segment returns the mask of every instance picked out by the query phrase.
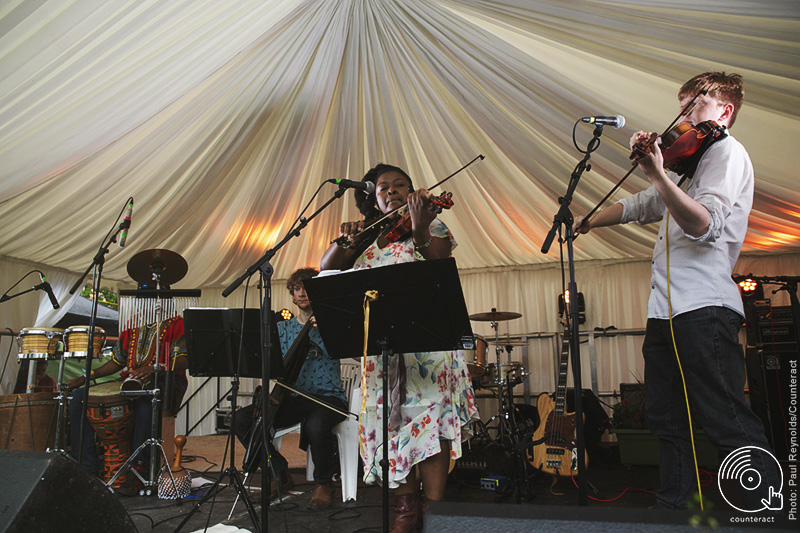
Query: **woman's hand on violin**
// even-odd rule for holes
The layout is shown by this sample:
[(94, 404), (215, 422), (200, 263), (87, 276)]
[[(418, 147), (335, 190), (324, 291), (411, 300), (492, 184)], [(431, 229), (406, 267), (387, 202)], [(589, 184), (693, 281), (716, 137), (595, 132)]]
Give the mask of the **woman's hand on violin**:
[(347, 238), (350, 243), (354, 243), (354, 236), (363, 231), (364, 225), (364, 221), (358, 221), (356, 222), (345, 222), (340, 225), (339, 232), (340, 232), (339, 236)]
[(430, 195), (429, 191), (425, 189), (420, 189), (409, 194), (407, 200), (407, 205), (412, 224), (412, 231), (417, 232), (421, 230), (426, 230), (437, 216), (436, 212), (429, 209), (427, 199)]

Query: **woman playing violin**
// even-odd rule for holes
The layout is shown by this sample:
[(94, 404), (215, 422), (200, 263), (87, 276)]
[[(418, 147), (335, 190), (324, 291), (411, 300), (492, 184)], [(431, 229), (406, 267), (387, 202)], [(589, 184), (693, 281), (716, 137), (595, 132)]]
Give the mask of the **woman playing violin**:
[[(656, 499), (661, 508), (684, 509), (696, 486), (687, 412), (676, 350), (685, 378), (694, 421), (699, 422), (712, 442), (725, 454), (746, 445), (769, 449), (761, 422), (744, 398), (745, 365), (738, 336), (744, 315), (742, 299), (731, 275), (744, 240), (753, 199), (754, 171), (745, 148), (730, 135), (722, 136), (705, 150), (688, 185), (679, 188), (677, 174), (664, 171), (664, 158), (657, 144), (641, 155), (638, 163), (653, 186), (606, 208), (590, 219), (575, 218), (576, 232), (587, 233), (594, 228), (632, 222), (642, 223), (662, 222), (654, 248), (647, 324), (643, 350), (645, 362), (646, 417), (649, 427), (660, 439), (660, 466), (661, 486)], [(684, 112), (683, 121), (694, 126), (709, 120), (730, 129), (745, 98), (741, 75), (709, 72), (691, 78), (679, 90), (678, 99), (683, 109), (695, 97), (696, 106)], [(752, 510), (764, 509), (763, 500), (773, 505), (771, 487), (777, 492), (781, 484), (774, 469), (767, 467), (760, 456), (753, 461), (762, 481), (758, 490), (742, 491), (742, 496)], [(631, 139), (632, 147), (653, 135), (639, 131)], [(674, 330), (674, 346), (670, 329)]]
[[(386, 227), (364, 253), (388, 255), (399, 254), (405, 259), (382, 264), (392, 264), (411, 261), (413, 256), (420, 256), (416, 259), (436, 259), (450, 257), (455, 242), (446, 227), (437, 217), (436, 212), (429, 209), (426, 202), (430, 194), (425, 188), (415, 191), (407, 173), (398, 167), (380, 164), (366, 174), (362, 181), (369, 181), (375, 184), (375, 195), (368, 195), (361, 191), (356, 191), (356, 204), (366, 220), (372, 220), (407, 206), (411, 227), (411, 240), (405, 240), (390, 243), (386, 236), (390, 228)], [(357, 237), (365, 228), (365, 221), (341, 223), (339, 241), (343, 239), (348, 243), (331, 246), (324, 255), (321, 264), (322, 270), (339, 269), (351, 265), (361, 254), (356, 246)], [(357, 268), (380, 266), (363, 262)], [(386, 219), (391, 222), (393, 217)]]
[[(395, 493), (395, 518), (391, 528), (393, 532), (415, 531), (421, 522), (427, 501), (443, 500), (450, 461), (461, 457), (461, 442), (469, 436), (467, 424), (478, 417), (474, 394), (463, 351), (397, 354), (390, 362), (389, 377), (391, 392), (389, 430), (390, 487)], [(388, 229), (372, 237), (363, 253), (354, 252), (355, 235), (364, 229), (364, 222), (346, 222), (339, 227), (342, 238), (324, 254), (322, 269), (341, 269), (354, 260), (354, 268), (370, 268), (421, 260), (448, 258), (457, 244), (449, 230), (426, 205), (429, 194), (425, 189), (414, 191), (411, 179), (405, 171), (395, 166), (380, 164), (367, 172), (362, 181), (372, 181), (376, 186), (374, 195), (356, 191), (356, 204), (367, 220), (389, 213), (407, 203), (411, 233), (394, 243), (387, 239)], [(366, 412), (362, 414), (359, 426), (365, 483), (381, 482), (382, 434), (382, 397), (381, 357), (368, 357), (366, 367)], [(421, 502), (417, 494), (418, 480), (422, 482), (425, 500)]]

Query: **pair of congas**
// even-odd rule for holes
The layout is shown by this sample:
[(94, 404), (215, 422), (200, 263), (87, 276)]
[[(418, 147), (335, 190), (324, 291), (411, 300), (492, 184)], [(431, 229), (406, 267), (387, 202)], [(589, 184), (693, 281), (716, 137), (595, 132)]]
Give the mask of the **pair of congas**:
[[(90, 326), (72, 326), (65, 329), (32, 327), (20, 330), (17, 339), (19, 351), (18, 360), (36, 359), (55, 360), (61, 357), (68, 358), (86, 358), (88, 353)], [(105, 342), (106, 337), (104, 329), (96, 326), (92, 346), (96, 357), (100, 357), (102, 348)]]
[[(98, 454), (102, 462), (101, 473), (104, 481), (108, 482), (122, 466), (131, 454), (131, 437), (134, 425), (134, 413), (131, 400), (122, 395), (122, 382), (114, 381), (90, 387), (87, 407), (87, 418), (99, 440)], [(8, 428), (6, 435), (0, 434), (0, 444), (7, 449), (34, 450), (44, 451), (54, 445), (58, 407), (58, 399), (49, 391), (0, 397), (0, 432)], [(31, 360), (31, 364), (46, 365), (47, 360), (72, 359), (82, 359), (88, 356), (90, 326), (72, 326), (65, 329), (35, 327), (22, 329), (17, 337), (19, 360)], [(106, 338), (104, 329), (96, 326), (92, 346), (94, 355), (100, 359)], [(117, 488), (125, 482), (126, 474), (122, 473), (111, 486)], [(71, 443), (77, 448), (78, 443)]]

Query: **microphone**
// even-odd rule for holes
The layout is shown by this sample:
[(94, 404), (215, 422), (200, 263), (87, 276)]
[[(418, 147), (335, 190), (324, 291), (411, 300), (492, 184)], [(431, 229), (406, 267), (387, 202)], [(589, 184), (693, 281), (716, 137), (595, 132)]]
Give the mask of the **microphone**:
[(583, 122), (600, 125), (607, 125), (611, 126), (616, 129), (620, 129), (624, 126), (626, 122), (624, 116), (620, 115), (613, 116), (606, 116), (586, 117), (579, 119)]
[(370, 194), (374, 193), (375, 189), (375, 184), (369, 181), (365, 182), (355, 181), (344, 179), (330, 179), (325, 182), (331, 183), (335, 183), (341, 188), (350, 188), (364, 191), (366, 194)]
[(128, 234), (128, 230), (131, 225), (131, 220), (133, 204), (133, 200), (132, 197), (126, 211), (123, 222), (121, 224), (122, 229), (118, 245), (121, 249), (125, 246)]
[(40, 273), (40, 277), (43, 282), (33, 287), (38, 290), (44, 290), (47, 294), (54, 309), (58, 309), (60, 306), (53, 292), (51, 285), (46, 281), (46, 277)]

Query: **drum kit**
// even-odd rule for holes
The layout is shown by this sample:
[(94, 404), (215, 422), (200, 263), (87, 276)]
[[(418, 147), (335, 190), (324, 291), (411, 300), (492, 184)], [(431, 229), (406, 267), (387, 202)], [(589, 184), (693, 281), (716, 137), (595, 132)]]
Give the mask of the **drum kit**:
[[(524, 341), (501, 338), (498, 331), (499, 322), (521, 318), (521, 313), (497, 311), (494, 307), (490, 312), (470, 315), (472, 321), (490, 322), (495, 337), (489, 344), (483, 337), (475, 335), (475, 350), (472, 358), (467, 351), (469, 369), (475, 389), (491, 389), (498, 404), (498, 411), (487, 422), (477, 421), (474, 426), (474, 437), (465, 456), (482, 459), (475, 461), (466, 460), (465, 468), (469, 469), (466, 463), (482, 464), (484, 468), (494, 467), (508, 477), (509, 482), (500, 492), (507, 494), (514, 490), (518, 504), (525, 493), (530, 496), (527, 472), (527, 464), (520, 449), (523, 435), (530, 425), (535, 425), (538, 417), (532, 418), (529, 405), (514, 405), (513, 388), (523, 382), (528, 375), (521, 361), (511, 361), (512, 347), (525, 345)], [(490, 343), (494, 346), (497, 362), (489, 363), (487, 359)]]
[[(513, 320), (521, 317), (521, 313), (498, 311), (493, 307), (490, 312), (473, 314), (468, 317), (473, 321), (490, 322), (490, 326), (494, 331), (493, 343), (496, 355), (496, 362), (489, 363), (487, 360), (489, 345), (484, 337), (475, 334), (475, 349), (472, 356), (467, 352), (469, 370), (475, 389), (492, 389), (498, 402), (498, 413), (490, 418), (487, 427), (497, 431), (498, 441), (506, 444), (517, 429), (514, 420), (513, 387), (522, 383), (528, 374), (520, 361), (511, 361), (511, 353), (514, 346), (522, 346), (523, 342), (500, 338), (498, 328), (499, 322)], [(503, 355), (504, 351), (506, 354), (505, 361)]]

